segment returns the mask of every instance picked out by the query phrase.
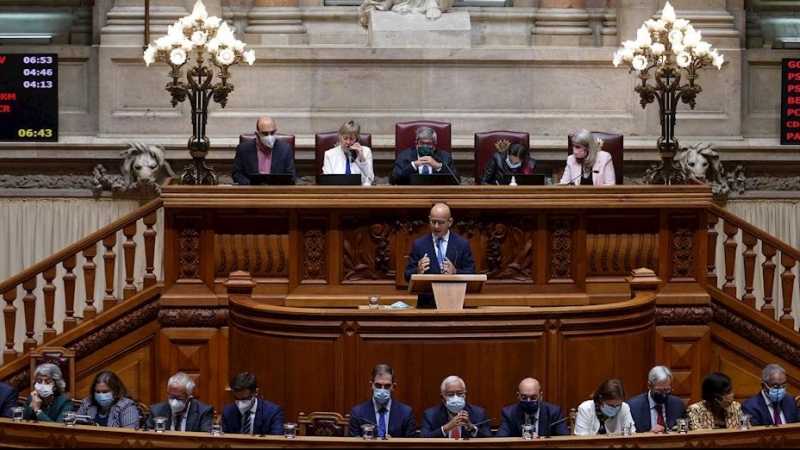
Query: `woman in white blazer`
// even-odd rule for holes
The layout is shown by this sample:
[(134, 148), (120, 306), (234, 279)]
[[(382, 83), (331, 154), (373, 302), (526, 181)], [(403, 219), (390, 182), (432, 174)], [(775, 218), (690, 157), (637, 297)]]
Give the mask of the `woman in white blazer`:
[(357, 141), (360, 134), (360, 126), (357, 122), (350, 120), (342, 125), (338, 131), (339, 145), (324, 152), (323, 174), (343, 174), (347, 173), (356, 174), (361, 174), (361, 180), (363, 185), (371, 185), (374, 179), (373, 161), (370, 147), (363, 146)]
[(623, 401), (625, 394), (621, 382), (617, 379), (608, 379), (601, 384), (593, 394), (593, 398), (585, 401), (579, 405), (574, 431), (574, 435), (589, 435), (606, 434), (610, 435), (621, 434), (624, 426), (629, 425), (631, 434), (636, 432), (635, 425), (628, 404)]
[(595, 138), (589, 130), (580, 130), (572, 135), (572, 154), (568, 156), (564, 172), (560, 184), (565, 185), (571, 184), (578, 185), (615, 185), (615, 174), (611, 154), (600, 149)]

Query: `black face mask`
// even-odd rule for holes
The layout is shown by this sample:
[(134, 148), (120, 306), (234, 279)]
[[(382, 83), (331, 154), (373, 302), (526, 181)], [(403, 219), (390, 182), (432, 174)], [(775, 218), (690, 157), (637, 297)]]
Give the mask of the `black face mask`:
[(428, 156), (432, 156), (434, 152), (434, 148), (432, 147), (425, 146), (421, 146), (417, 148), (418, 154), (421, 157)]
[(533, 401), (519, 401), (519, 405), (522, 410), (527, 414), (531, 415), (537, 412), (539, 408), (539, 403), (537, 399)]
[(658, 404), (662, 405), (666, 403), (669, 396), (669, 394), (660, 393), (654, 392), (652, 392), (652, 397), (654, 401)]

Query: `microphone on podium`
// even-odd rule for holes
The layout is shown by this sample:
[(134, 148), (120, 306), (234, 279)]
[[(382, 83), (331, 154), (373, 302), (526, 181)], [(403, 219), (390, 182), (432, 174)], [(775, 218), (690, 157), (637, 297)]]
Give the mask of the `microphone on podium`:
[(435, 155), (431, 156), (444, 167), (445, 167), (455, 181), (455, 185), (460, 185), (460, 180), (456, 176), (448, 165), (443, 162), (440, 158)]

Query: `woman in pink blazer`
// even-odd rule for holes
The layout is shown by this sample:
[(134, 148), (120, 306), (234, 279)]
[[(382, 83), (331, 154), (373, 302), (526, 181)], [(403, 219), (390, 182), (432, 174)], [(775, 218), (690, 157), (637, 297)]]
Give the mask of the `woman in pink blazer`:
[(611, 154), (599, 149), (596, 139), (589, 130), (580, 130), (572, 135), (572, 154), (568, 156), (565, 169), (561, 180), (559, 184), (564, 185), (615, 185), (615, 174)]

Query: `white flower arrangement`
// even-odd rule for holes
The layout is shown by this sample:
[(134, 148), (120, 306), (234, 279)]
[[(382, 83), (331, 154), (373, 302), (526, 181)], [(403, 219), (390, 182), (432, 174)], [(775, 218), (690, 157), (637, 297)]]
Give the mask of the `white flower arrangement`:
[(662, 17), (658, 20), (648, 19), (637, 31), (637, 37), (635, 41), (625, 41), (619, 49), (613, 54), (613, 63), (616, 68), (622, 63), (626, 63), (633, 70), (647, 74), (652, 68), (670, 64), (670, 58), (674, 56), (676, 65), (693, 73), (697, 69), (702, 68), (710, 64), (720, 70), (725, 58), (708, 43), (702, 40), (701, 32), (693, 27), (688, 20), (676, 18), (675, 10), (667, 1), (662, 11)]
[(222, 66), (228, 66), (243, 61), (251, 66), (255, 61), (255, 54), (253, 50), (244, 51), (246, 44), (235, 38), (234, 31), (221, 18), (214, 16), (209, 16), (205, 7), (201, 0), (197, 0), (191, 14), (180, 19), (172, 25), (168, 26), (166, 35), (155, 40), (144, 52), (143, 58), (147, 66), (157, 61), (165, 62), (179, 67), (186, 63), (190, 54), (195, 53), (198, 59), (198, 64), (202, 64), (204, 52), (208, 52), (211, 56), (214, 63)]

